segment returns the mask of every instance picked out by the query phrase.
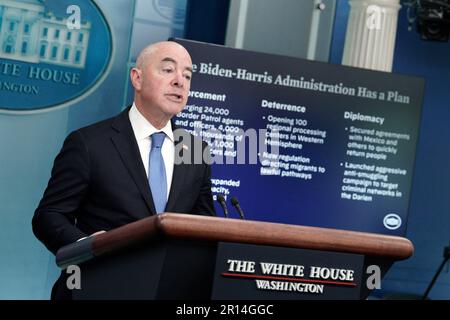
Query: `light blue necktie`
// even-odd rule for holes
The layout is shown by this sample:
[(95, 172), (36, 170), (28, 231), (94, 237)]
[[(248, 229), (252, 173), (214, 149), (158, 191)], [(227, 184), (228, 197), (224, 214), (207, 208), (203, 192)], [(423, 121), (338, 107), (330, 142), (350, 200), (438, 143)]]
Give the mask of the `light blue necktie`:
[(164, 132), (158, 132), (151, 135), (151, 140), (152, 140), (150, 153), (149, 160), (149, 175), (148, 179), (156, 211), (156, 213), (160, 213), (164, 212), (167, 200), (167, 185), (166, 172), (164, 162), (161, 151), (162, 146), (164, 142), (166, 136)]

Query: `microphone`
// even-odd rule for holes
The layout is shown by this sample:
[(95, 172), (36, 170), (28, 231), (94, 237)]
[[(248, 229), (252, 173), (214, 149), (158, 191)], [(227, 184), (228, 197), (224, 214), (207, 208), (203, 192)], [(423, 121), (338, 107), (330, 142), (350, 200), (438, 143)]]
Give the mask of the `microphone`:
[(234, 197), (232, 197), (231, 200), (232, 205), (235, 207), (239, 214), (241, 218), (241, 219), (245, 219), (244, 216), (244, 214), (237, 199)]
[(216, 198), (217, 200), (220, 204), (224, 212), (225, 217), (228, 218), (228, 210), (226, 204), (225, 198), (222, 196), (224, 195), (218, 194)]

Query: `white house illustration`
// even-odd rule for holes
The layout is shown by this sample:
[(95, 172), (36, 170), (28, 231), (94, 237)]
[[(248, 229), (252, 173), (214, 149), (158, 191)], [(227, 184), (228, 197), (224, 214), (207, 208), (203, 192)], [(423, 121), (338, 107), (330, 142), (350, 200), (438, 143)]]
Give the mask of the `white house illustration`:
[(52, 12), (46, 11), (45, 4), (45, 0), (0, 0), (0, 58), (4, 58), (34, 63), (47, 63), (69, 67), (84, 68), (86, 60), (91, 23), (87, 22), (81, 25), (79, 29), (69, 29), (66, 24), (67, 20), (66, 18), (55, 17)]

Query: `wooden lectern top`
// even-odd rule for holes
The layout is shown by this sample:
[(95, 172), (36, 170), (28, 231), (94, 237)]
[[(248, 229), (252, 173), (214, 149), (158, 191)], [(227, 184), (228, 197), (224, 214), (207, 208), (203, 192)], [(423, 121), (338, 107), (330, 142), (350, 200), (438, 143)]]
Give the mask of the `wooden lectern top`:
[(413, 244), (407, 239), (402, 237), (351, 231), (276, 223), (225, 218), (173, 213), (164, 213), (143, 219), (64, 247), (59, 250), (57, 256), (57, 264), (62, 267), (72, 264), (77, 264), (98, 256), (131, 246), (138, 243), (157, 237), (165, 237), (181, 239), (192, 239), (215, 242), (231, 242), (319, 250), (360, 254), (368, 256), (382, 257), (392, 260), (401, 260), (410, 257), (413, 253)]

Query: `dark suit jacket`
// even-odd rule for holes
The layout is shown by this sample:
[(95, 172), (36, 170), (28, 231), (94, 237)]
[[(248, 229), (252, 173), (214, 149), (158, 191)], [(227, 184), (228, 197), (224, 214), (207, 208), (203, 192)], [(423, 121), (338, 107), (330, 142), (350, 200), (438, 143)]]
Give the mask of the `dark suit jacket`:
[[(33, 218), (33, 232), (51, 252), (56, 253), (59, 248), (100, 230), (107, 231), (154, 214), (155, 210), (145, 170), (128, 115), (129, 107), (123, 112), (115, 117), (75, 131), (67, 137), (61, 150), (55, 160), (50, 180)], [(165, 211), (192, 214), (215, 215), (211, 191), (210, 166), (203, 161), (201, 164), (175, 164), (169, 198)], [(178, 148), (183, 151), (174, 157), (193, 157), (194, 144), (201, 147), (196, 152), (206, 149), (206, 144), (189, 134), (177, 135), (174, 130), (176, 149), (179, 142), (185, 144), (189, 148)], [(187, 136), (189, 141), (183, 141)]]

